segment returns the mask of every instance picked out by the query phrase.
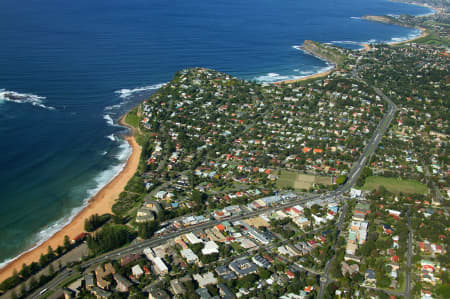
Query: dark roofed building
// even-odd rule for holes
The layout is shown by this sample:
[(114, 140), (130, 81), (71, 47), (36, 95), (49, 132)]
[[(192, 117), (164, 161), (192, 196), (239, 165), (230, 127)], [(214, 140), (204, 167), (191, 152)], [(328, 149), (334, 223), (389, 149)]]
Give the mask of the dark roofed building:
[(194, 291), (199, 295), (201, 299), (212, 299), (212, 298), (207, 289), (205, 288), (200, 288)]
[(227, 280), (232, 280), (237, 278), (234, 272), (233, 272), (228, 268), (227, 267), (222, 265), (222, 266), (217, 267), (215, 270), (216, 272), (222, 279)]
[(231, 262), (229, 266), (231, 270), (233, 270), (237, 275), (241, 277), (253, 273), (257, 272), (257, 266), (249, 261), (246, 257), (242, 259), (238, 259)]
[(149, 291), (149, 299), (170, 299), (170, 297), (168, 293), (164, 290), (159, 288), (151, 288)]
[(223, 299), (235, 299), (236, 297), (234, 293), (224, 284), (218, 284), (219, 291), (222, 298)]
[(91, 292), (98, 298), (100, 299), (104, 299), (108, 298), (112, 296), (112, 293), (104, 290), (98, 287), (95, 286), (91, 288)]
[(121, 292), (128, 292), (130, 287), (133, 285), (130, 281), (120, 274), (119, 273), (115, 273), (113, 276), (117, 284), (117, 289)]
[(140, 254), (131, 254), (121, 257), (121, 265), (122, 267), (134, 261), (138, 260), (141, 256)]

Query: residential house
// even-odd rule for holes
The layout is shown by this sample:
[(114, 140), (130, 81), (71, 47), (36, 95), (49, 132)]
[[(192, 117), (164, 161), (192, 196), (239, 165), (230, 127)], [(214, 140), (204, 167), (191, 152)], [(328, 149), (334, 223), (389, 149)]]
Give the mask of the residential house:
[(202, 254), (205, 255), (214, 254), (218, 254), (219, 252), (219, 246), (213, 241), (208, 241), (204, 246), (204, 248), (202, 250)]
[(235, 299), (236, 297), (234, 293), (224, 284), (218, 284), (217, 286), (219, 290), (219, 293), (222, 299)]
[(99, 299), (106, 299), (111, 297), (112, 295), (112, 293), (108, 291), (106, 291), (98, 287), (95, 286), (90, 289), (90, 291)]
[(137, 265), (133, 266), (131, 270), (132, 270), (132, 272), (133, 276), (137, 278), (141, 277), (144, 273), (144, 272), (138, 263)]
[(119, 290), (119, 292), (128, 292), (130, 287), (133, 285), (129, 280), (120, 274), (119, 273), (115, 273), (113, 276), (117, 284), (117, 290)]
[(181, 296), (185, 294), (186, 293), (186, 289), (180, 281), (181, 280), (175, 279), (174, 279), (170, 281), (170, 285), (172, 290), (172, 293), (175, 295), (179, 295)]
[(193, 277), (198, 283), (201, 289), (207, 285), (212, 284), (217, 284), (217, 280), (212, 272), (208, 272), (204, 274), (194, 274)]
[(196, 294), (202, 299), (212, 299), (212, 296), (209, 294), (208, 289), (204, 288), (200, 288), (196, 290), (195, 289)]
[(257, 271), (257, 266), (249, 261), (248, 259), (244, 258), (242, 259), (237, 259), (231, 262), (229, 266), (229, 268), (233, 271), (240, 277), (242, 277), (252, 273), (256, 273)]
[(365, 275), (365, 284), (376, 284), (376, 274), (375, 270), (371, 269), (367, 269)]
[(169, 299), (171, 298), (169, 294), (164, 290), (159, 288), (150, 288), (149, 290), (149, 294), (148, 298), (151, 299)]
[(197, 255), (189, 248), (188, 248), (180, 251), (181, 256), (186, 259), (187, 262), (191, 264), (196, 263), (200, 260), (199, 259)]
[(216, 272), (222, 279), (227, 280), (232, 280), (237, 278), (234, 272), (232, 272), (229, 268), (224, 265), (220, 266), (218, 266), (215, 270)]

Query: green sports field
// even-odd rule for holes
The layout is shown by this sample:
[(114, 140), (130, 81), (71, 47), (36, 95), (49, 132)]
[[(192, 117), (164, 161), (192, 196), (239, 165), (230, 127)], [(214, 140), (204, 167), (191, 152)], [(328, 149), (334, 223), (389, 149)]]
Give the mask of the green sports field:
[(386, 177), (376, 176), (372, 176), (367, 178), (365, 183), (362, 189), (368, 190), (372, 190), (377, 189), (381, 186), (383, 186), (389, 191), (394, 193), (398, 193), (403, 192), (401, 193), (420, 194), (428, 194), (428, 187), (420, 182), (413, 180), (408, 180), (397, 178)]

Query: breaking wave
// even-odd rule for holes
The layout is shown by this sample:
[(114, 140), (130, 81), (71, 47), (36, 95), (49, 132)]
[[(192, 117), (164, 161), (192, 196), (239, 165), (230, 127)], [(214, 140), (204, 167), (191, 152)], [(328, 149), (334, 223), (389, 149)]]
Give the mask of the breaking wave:
[(70, 214), (48, 225), (35, 235), (32, 241), (33, 246), (15, 257), (4, 260), (0, 262), (0, 269), (4, 267), (11, 262), (17, 259), (24, 254), (34, 249), (52, 237), (56, 233), (71, 222), (73, 218), (83, 210), (88, 204), (90, 198), (91, 198), (114, 179), (124, 168), (128, 159), (132, 153), (132, 149), (124, 139), (119, 148), (119, 152), (114, 156), (115, 160), (119, 163), (101, 172), (94, 180), (94, 187), (86, 191), (86, 195), (81, 206), (71, 210)]
[(32, 94), (21, 93), (13, 91), (9, 91), (4, 89), (0, 89), (0, 101), (5, 101), (22, 104), (30, 104), (37, 107), (43, 108), (49, 110), (55, 110), (55, 108), (44, 104), (45, 97)]
[(281, 75), (277, 73), (268, 73), (268, 74), (255, 77), (255, 81), (256, 80), (260, 82), (269, 83), (287, 80), (291, 80), (291, 76), (283, 75)]
[(112, 141), (116, 141), (116, 138), (114, 134), (111, 134), (104, 137)]
[(160, 83), (156, 84), (147, 86), (139, 87), (132, 89), (121, 89), (114, 92), (119, 95), (119, 97), (123, 98), (127, 98), (137, 93), (145, 92), (146, 91), (155, 90), (160, 88), (164, 86), (167, 83)]
[(109, 114), (105, 114), (103, 117), (106, 121), (108, 125), (113, 126), (117, 126), (114, 123), (113, 119), (112, 118)]

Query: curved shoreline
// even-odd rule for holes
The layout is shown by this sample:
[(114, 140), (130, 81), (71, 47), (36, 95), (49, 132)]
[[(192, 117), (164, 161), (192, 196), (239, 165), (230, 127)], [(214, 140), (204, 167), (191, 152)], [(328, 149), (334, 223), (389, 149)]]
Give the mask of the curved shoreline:
[[(84, 220), (94, 214), (100, 214), (111, 213), (112, 207), (119, 195), (124, 189), (129, 180), (133, 177), (138, 167), (141, 153), (141, 148), (136, 141), (134, 136), (129, 136), (124, 138), (132, 148), (132, 152), (121, 172), (117, 175), (95, 195), (89, 199), (88, 205), (84, 208), (74, 217), (70, 223), (65, 226), (48, 239), (38, 246), (30, 250), (23, 253), (0, 269), (0, 282), (6, 279), (12, 275), (15, 269), (19, 272), (23, 263), (28, 264), (38, 261), (41, 254), (46, 254), (49, 245), (54, 249), (63, 244), (64, 236), (68, 235), (71, 240), (84, 231)], [(129, 127), (123, 120), (123, 116), (119, 124)]]
[[(20, 270), (23, 263), (28, 264), (39, 259), (41, 253), (47, 253), (47, 247), (51, 245), (54, 250), (57, 246), (62, 245), (64, 236), (67, 235), (72, 239), (84, 231), (84, 220), (93, 214), (97, 213), (99, 214), (110, 213), (115, 200), (123, 190), (128, 181), (135, 173), (138, 166), (141, 153), (141, 149), (133, 136), (125, 138), (132, 148), (132, 152), (121, 172), (117, 175), (94, 196), (89, 199), (88, 205), (79, 212), (71, 221), (71, 222), (62, 228), (47, 240), (38, 246), (23, 253), (0, 269), (0, 282), (7, 278), (12, 274), (14, 269)], [(325, 72), (313, 74), (302, 78), (275, 82), (275, 84), (296, 82), (325, 76), (331, 73), (334, 69)], [(389, 43), (393, 45), (407, 43), (419, 38), (426, 36), (426, 32), (422, 28), (418, 28), (422, 31), (421, 35), (405, 41)], [(132, 128), (123, 122), (124, 116), (119, 124)], [(366, 51), (371, 48), (369, 45), (364, 45)], [(415, 3), (411, 5), (419, 5)]]

